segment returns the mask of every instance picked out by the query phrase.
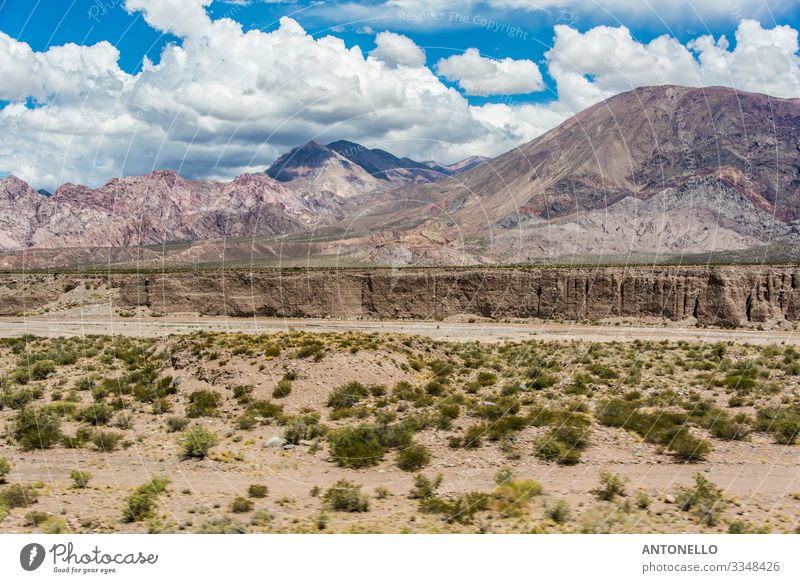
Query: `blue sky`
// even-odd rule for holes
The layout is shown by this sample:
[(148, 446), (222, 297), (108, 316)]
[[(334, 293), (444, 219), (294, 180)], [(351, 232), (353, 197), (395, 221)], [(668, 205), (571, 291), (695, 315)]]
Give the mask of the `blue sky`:
[[(287, 148), (308, 139), (353, 139), (408, 155), (450, 162), (472, 153), (494, 155), (538, 135), (590, 103), (638, 85), (666, 82), (696, 85), (718, 84), (785, 97), (800, 97), (800, 68), (796, 46), (800, 20), (800, 5), (794, 0), (728, 0), (653, 2), (626, 0), (491, 0), (484, 2), (385, 0), (366, 2), (292, 2), (181, 0), (0, 0), (0, 27), (11, 64), (0, 65), (0, 126), (12, 140), (0, 149), (0, 169), (51, 189), (66, 180), (96, 184), (112, 176), (177, 165), (188, 176), (227, 179), (239, 172), (258, 170)], [(411, 112), (424, 111), (429, 122), (426, 127)], [(69, 43), (77, 45), (75, 52), (51, 50)], [(33, 132), (37, 138), (35, 148), (22, 142)], [(336, 47), (323, 37), (339, 38), (345, 45)], [(234, 20), (242, 30), (222, 24)]]

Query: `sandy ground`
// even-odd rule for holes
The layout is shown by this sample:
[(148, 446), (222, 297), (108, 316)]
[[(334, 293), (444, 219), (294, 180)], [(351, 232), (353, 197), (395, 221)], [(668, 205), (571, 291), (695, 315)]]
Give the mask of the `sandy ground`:
[(524, 323), (405, 321), (370, 321), (315, 319), (252, 318), (232, 318), (181, 316), (151, 317), (67, 318), (55, 314), (51, 316), (18, 318), (0, 318), (0, 337), (14, 337), (23, 334), (50, 337), (102, 334), (148, 337), (158, 337), (201, 330), (223, 332), (266, 333), (294, 330), (313, 332), (337, 332), (350, 331), (396, 333), (423, 336), (437, 340), (495, 342), (531, 340), (577, 340), (599, 342), (646, 340), (653, 341), (689, 341), (750, 343), (760, 345), (776, 343), (800, 345), (800, 331), (763, 331), (748, 329), (717, 329), (675, 326), (619, 325), (584, 325), (573, 323)]

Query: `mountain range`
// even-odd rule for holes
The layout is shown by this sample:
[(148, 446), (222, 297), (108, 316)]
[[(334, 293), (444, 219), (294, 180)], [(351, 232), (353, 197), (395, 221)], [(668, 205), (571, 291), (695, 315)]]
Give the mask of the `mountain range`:
[[(800, 102), (716, 87), (696, 88), (661, 86), (631, 90), (590, 107), (538, 138), (491, 160), (476, 156), (452, 165), (416, 161), (346, 141), (303, 144), (280, 157), (262, 174), (245, 174), (228, 183), (187, 180), (170, 171), (157, 171), (145, 176), (114, 179), (97, 189), (65, 183), (47, 197), (11, 175), (0, 181), (0, 250), (7, 251), (5, 264), (13, 263), (14, 252), (26, 250), (26, 258), (62, 256), (61, 261), (89, 262), (97, 249), (163, 245), (160, 258), (177, 263), (227, 255), (233, 260), (313, 258), (359, 263), (399, 265), (498, 262), (515, 263), (583, 256), (626, 257), (739, 250), (795, 242), (800, 232)], [(175, 241), (192, 242), (188, 247), (168, 248)], [(85, 249), (67, 255), (64, 249)]]

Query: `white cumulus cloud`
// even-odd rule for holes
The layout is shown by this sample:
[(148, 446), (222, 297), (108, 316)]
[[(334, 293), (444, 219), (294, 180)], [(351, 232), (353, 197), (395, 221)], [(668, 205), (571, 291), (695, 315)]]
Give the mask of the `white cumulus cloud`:
[(375, 36), (376, 47), (369, 55), (393, 67), (401, 66), (418, 67), (425, 65), (426, 59), (425, 52), (413, 40), (406, 36), (388, 31), (384, 31)]
[(546, 55), (550, 75), (556, 80), (560, 97), (572, 110), (579, 110), (620, 92), (644, 85), (677, 84), (691, 86), (723, 85), (747, 91), (761, 92), (780, 97), (795, 97), (800, 95), (800, 60), (797, 31), (786, 25), (765, 29), (755, 20), (743, 20), (735, 34), (736, 45), (732, 49), (725, 37), (702, 36), (684, 45), (673, 37), (663, 35), (647, 43), (636, 41), (627, 27), (596, 26), (583, 33), (571, 27), (563, 25), (556, 26), (553, 47)]
[(436, 66), (437, 73), (447, 79), (456, 82), (467, 94), (480, 96), (525, 94), (543, 90), (545, 86), (538, 66), (532, 61), (507, 58), (500, 60), (491, 59), (481, 56), (477, 48), (469, 48), (463, 53), (440, 59)]

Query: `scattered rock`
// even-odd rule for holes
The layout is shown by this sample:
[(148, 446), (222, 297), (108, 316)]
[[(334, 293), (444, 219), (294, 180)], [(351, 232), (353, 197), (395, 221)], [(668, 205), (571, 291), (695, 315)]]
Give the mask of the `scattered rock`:
[(675, 497), (671, 494), (666, 494), (664, 497), (664, 502), (669, 504), (673, 504), (677, 502), (676, 501)]
[(264, 444), (265, 447), (275, 448), (282, 447), (287, 443), (284, 439), (278, 436), (273, 436), (267, 440)]

